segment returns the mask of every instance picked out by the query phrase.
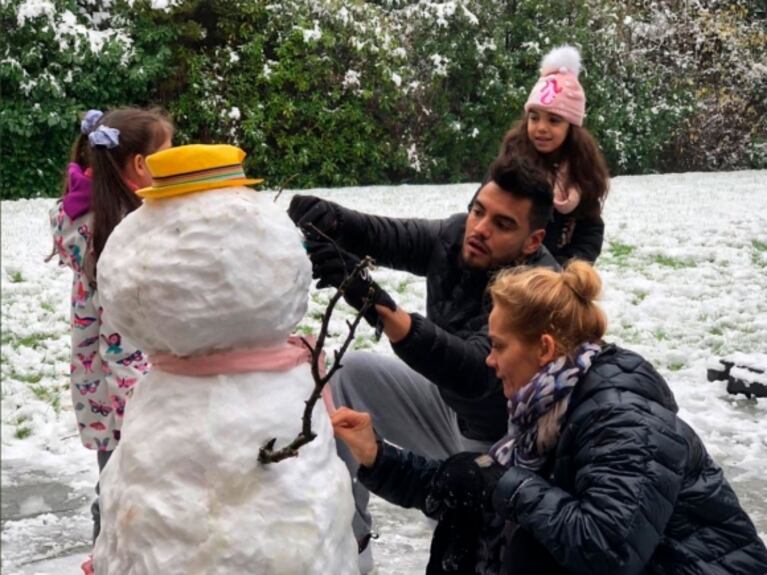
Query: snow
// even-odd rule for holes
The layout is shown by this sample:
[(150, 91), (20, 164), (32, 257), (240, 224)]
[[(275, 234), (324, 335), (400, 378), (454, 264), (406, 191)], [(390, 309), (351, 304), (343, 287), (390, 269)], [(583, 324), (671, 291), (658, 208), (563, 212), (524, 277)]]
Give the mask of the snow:
[[(694, 428), (725, 472), (764, 540), (767, 534), (767, 401), (728, 395), (725, 381), (707, 382), (706, 370), (713, 360), (740, 352), (753, 358), (767, 350), (767, 171), (746, 171), (727, 173), (693, 173), (614, 178), (605, 209), (606, 241), (597, 265), (606, 286), (602, 303), (609, 317), (608, 339), (641, 353), (666, 377), (679, 403), (681, 416)], [(73, 573), (87, 552), (90, 526), (88, 507), (97, 475), (95, 455), (80, 446), (67, 387), (69, 271), (42, 261), (52, 248), (46, 216), (53, 199), (2, 201), (2, 462), (3, 511), (2, 554), (4, 573)], [(389, 186), (307, 191), (356, 209), (388, 215), (438, 218), (465, 209), (478, 184)], [(380, 537), (373, 546), (380, 575), (422, 573), (428, 554), (430, 525), (417, 511), (397, 509), (374, 497), (372, 507)], [(404, 273), (381, 269), (372, 274), (405, 310), (425, 311), (424, 281)], [(70, 514), (63, 520), (52, 512), (37, 515), (6, 511), (9, 500), (37, 477), (47, 480), (43, 503), (34, 499), (25, 504), (31, 510), (62, 509), (50, 503), (47, 496), (60, 488)], [(330, 290), (312, 291), (308, 311), (298, 330), (317, 330), (319, 316), (330, 296)], [(392, 355), (387, 341), (374, 342), (369, 327), (362, 326), (353, 347)], [(339, 346), (350, 310), (342, 305), (331, 325), (330, 348)], [(292, 195), (284, 191), (276, 205), (286, 208)], [(30, 495), (19, 495), (19, 506)]]

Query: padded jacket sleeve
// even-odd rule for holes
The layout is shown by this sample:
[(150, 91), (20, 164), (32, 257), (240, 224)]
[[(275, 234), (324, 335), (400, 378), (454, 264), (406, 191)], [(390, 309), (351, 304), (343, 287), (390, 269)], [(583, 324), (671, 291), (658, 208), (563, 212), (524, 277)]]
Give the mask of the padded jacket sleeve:
[(380, 442), (378, 455), (372, 468), (359, 467), (358, 478), (369, 490), (393, 504), (407, 508), (416, 508), (426, 513), (425, 504), (431, 480), (436, 472), (440, 462), (435, 460), (430, 460), (398, 448), (384, 442)]
[(531, 533), (568, 572), (582, 574), (640, 574), (658, 545), (672, 512), (682, 483), (684, 463), (687, 459), (688, 445), (664, 415), (650, 403), (643, 412), (638, 405), (612, 403), (594, 408), (586, 419), (580, 422), (573, 444), (567, 448), (567, 454), (557, 452), (557, 457), (571, 457), (575, 472), (572, 493), (551, 485), (547, 480), (525, 469), (512, 468), (503, 476), (494, 493), (493, 501), (497, 511)]
[(342, 223), (339, 236), (337, 240), (340, 246), (360, 257), (371, 256), (378, 265), (408, 272), (422, 276), (426, 275), (429, 263), (435, 244), (438, 240), (443, 224), (441, 220), (412, 219), (392, 218), (365, 214), (334, 204), (340, 214)]
[(401, 359), (416, 371), (439, 386), (464, 397), (474, 397), (483, 395), (497, 387), (498, 382), (493, 371), (484, 363), (490, 349), (486, 325), (478, 331), (470, 334), (453, 335), (419, 314), (411, 313), (412, 324), (408, 335), (397, 343), (392, 344), (392, 348)]

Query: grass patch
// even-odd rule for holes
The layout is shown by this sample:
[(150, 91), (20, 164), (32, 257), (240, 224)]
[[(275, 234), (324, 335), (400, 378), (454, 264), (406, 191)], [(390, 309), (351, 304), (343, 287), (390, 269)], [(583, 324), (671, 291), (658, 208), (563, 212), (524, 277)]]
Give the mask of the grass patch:
[(404, 294), (407, 289), (409, 283), (407, 280), (403, 280), (401, 281), (400, 281), (396, 288), (397, 293), (402, 294)]
[(648, 292), (639, 290), (641, 291), (634, 292), (634, 296), (632, 299), (632, 303), (633, 305), (637, 305), (639, 304), (647, 298)]
[(610, 241), (609, 244), (608, 250), (611, 255), (616, 258), (623, 258), (627, 257), (632, 254), (635, 250), (635, 246), (616, 241)]
[(27, 423), (29, 420), (28, 416), (24, 415), (18, 415), (15, 419), (16, 429), (14, 433), (14, 436), (19, 439), (23, 439), (30, 436), (32, 433), (32, 429)]
[(722, 336), (723, 332), (722, 328), (718, 326), (714, 326), (709, 330), (709, 334), (716, 336)]
[(673, 372), (681, 370), (686, 365), (682, 362), (673, 362), (668, 365), (669, 370)]
[(311, 326), (303, 325), (299, 325), (296, 329), (297, 333), (301, 335), (308, 336), (313, 335), (313, 330)]
[(8, 275), (11, 282), (12, 283), (22, 283), (24, 280), (23, 276), (21, 272), (22, 271), (15, 271)]
[(368, 336), (358, 335), (357, 334), (352, 345), (352, 349), (356, 350), (365, 349), (369, 349), (373, 347), (373, 344)]
[(56, 311), (55, 307), (52, 303), (48, 302), (44, 302), (41, 304), (41, 308), (46, 311), (50, 313), (54, 313)]
[(324, 315), (324, 310), (322, 311), (313, 311), (309, 314), (311, 319), (318, 322), (322, 322)]
[(697, 265), (694, 261), (690, 260), (682, 260), (680, 259), (662, 255), (657, 255), (652, 259), (657, 264), (675, 269), (688, 268), (693, 268)]
[(753, 250), (751, 254), (751, 260), (754, 265), (761, 267), (765, 267), (765, 262), (763, 258), (763, 254), (767, 251), (767, 244), (758, 240), (752, 240)]
[(34, 385), (29, 387), (37, 398), (51, 405), (56, 413), (59, 413), (61, 408), (61, 395), (58, 390), (40, 385)]
[(15, 342), (12, 338), (12, 343), (14, 348), (25, 347), (29, 347), (35, 349), (41, 346), (44, 341), (55, 338), (56, 334), (46, 333), (35, 333), (30, 335), (15, 339)]
[(15, 372), (10, 375), (11, 379), (12, 378), (25, 383), (32, 384), (36, 384), (42, 379), (43, 375), (39, 373), (27, 374), (28, 375), (20, 374)]
[(653, 332), (654, 337), (659, 341), (664, 341), (668, 339), (668, 335), (667, 334), (663, 329), (659, 328)]

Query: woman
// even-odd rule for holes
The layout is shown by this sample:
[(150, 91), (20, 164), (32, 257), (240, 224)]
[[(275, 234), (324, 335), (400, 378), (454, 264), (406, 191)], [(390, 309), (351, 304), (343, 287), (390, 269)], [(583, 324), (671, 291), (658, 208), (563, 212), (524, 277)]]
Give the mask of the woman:
[(603, 313), (593, 302), (602, 288), (599, 276), (587, 263), (575, 261), (562, 273), (539, 268), (502, 273), (490, 289), (494, 306), (488, 322), (492, 349), (486, 363), (495, 369), (509, 400), (509, 433), (492, 447), (488, 455), (462, 453), (441, 462), (431, 461), (376, 440), (368, 415), (343, 408), (332, 417), (336, 435), (344, 441), (361, 464), (359, 478), (370, 490), (398, 505), (418, 508), (439, 520), (426, 573), (710, 573), (767, 574), (767, 551), (718, 466), (711, 459), (694, 431), (678, 417), (674, 398), (664, 379), (638, 354), (601, 342), (607, 325)]

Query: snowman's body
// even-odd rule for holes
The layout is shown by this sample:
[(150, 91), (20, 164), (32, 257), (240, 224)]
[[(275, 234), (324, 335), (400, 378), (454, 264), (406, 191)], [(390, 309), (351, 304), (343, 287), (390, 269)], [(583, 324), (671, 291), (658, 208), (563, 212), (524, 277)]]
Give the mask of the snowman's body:
[[(277, 437), (277, 448), (293, 439), (300, 429), (302, 411), (314, 385), (308, 363), (277, 372), (258, 371), (207, 376), (174, 375), (154, 368), (137, 387), (127, 406), (120, 444), (101, 475), (101, 531), (93, 557), (97, 575), (126, 574), (180, 575), (239, 573), (347, 574), (356, 572), (357, 550), (351, 531), (352, 501), (348, 473), (336, 455), (330, 422), (321, 401), (312, 413), (316, 439), (301, 449), (298, 457), (267, 465), (257, 463), (258, 450), (269, 438)], [(183, 357), (244, 348), (271, 348), (281, 345), (305, 313), (311, 270), (296, 229), (269, 197), (245, 188), (230, 188), (147, 202), (115, 228), (99, 261), (99, 288), (109, 316), (148, 354), (169, 353)]]

